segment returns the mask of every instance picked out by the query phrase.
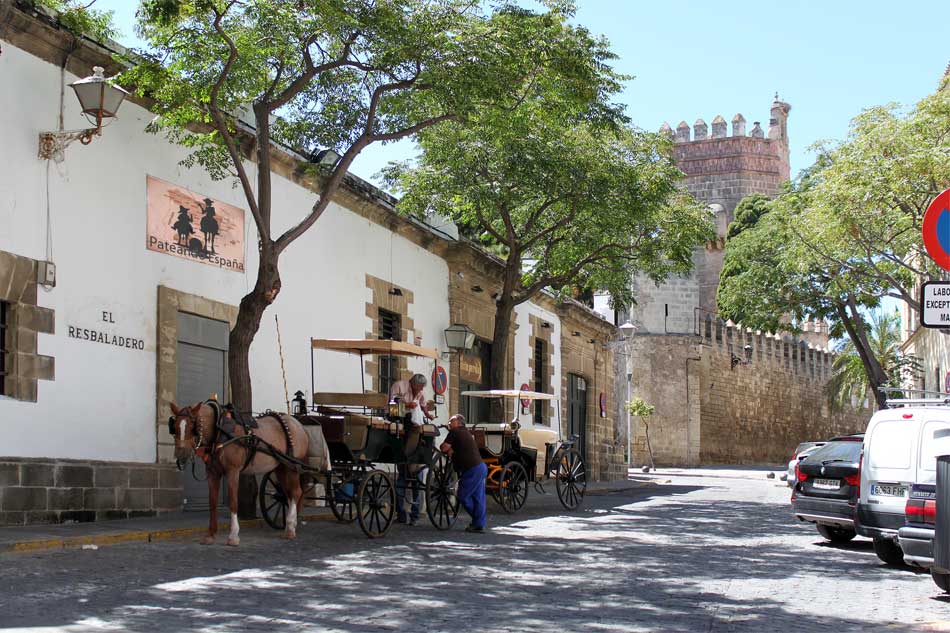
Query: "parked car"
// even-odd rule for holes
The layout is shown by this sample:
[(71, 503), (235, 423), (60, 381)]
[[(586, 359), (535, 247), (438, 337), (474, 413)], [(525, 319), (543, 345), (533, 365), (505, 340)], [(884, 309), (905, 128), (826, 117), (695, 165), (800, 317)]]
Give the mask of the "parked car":
[(813, 441), (811, 442), (803, 442), (798, 445), (793, 454), (792, 458), (788, 463), (786, 481), (789, 487), (794, 487), (796, 480), (796, 474), (795, 469), (801, 459), (805, 457), (812, 451), (826, 443), (822, 441)]
[(898, 530), (898, 543), (903, 553), (904, 561), (910, 565), (930, 569), (933, 563), (933, 543), (936, 515), (936, 486), (932, 484), (912, 484), (905, 507), (905, 525)]
[(796, 468), (796, 481), (792, 495), (792, 504), (795, 515), (799, 520), (816, 524), (818, 532), (831, 542), (848, 542), (856, 536), (854, 518), (860, 483), (860, 457), (863, 445), (863, 434), (836, 437), (821, 446), (815, 448), (805, 457), (800, 460)]
[[(905, 555), (899, 542), (899, 530), (905, 525), (905, 511), (913, 484), (934, 484), (936, 473), (935, 444), (934, 435), (936, 431), (950, 428), (950, 407), (938, 400), (911, 399), (904, 403), (899, 400), (889, 400), (889, 408), (880, 410), (872, 416), (865, 434), (860, 486), (855, 528), (858, 534), (873, 539), (875, 553), (885, 563), (896, 565), (904, 563)], [(916, 551), (916, 544), (908, 544)]]

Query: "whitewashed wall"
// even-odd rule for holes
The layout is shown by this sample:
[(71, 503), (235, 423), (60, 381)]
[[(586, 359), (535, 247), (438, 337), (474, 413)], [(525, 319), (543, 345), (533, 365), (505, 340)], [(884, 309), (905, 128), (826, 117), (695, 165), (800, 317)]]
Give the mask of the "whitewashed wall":
[[(40, 290), (38, 304), (56, 311), (56, 335), (39, 335), (39, 353), (56, 357), (56, 381), (39, 383), (38, 403), (0, 399), (0, 455), (154, 462), (156, 451), (155, 421), (157, 285), (236, 305), (254, 282), (256, 271), (256, 236), (243, 194), (229, 182), (214, 182), (202, 170), (179, 167), (185, 151), (143, 131), (153, 114), (129, 102), (122, 106), (119, 117), (90, 146), (72, 145), (61, 165), (37, 159), (37, 134), (57, 127), (60, 69), (4, 42), (0, 70), (7, 89), (0, 91), (0, 152), (0, 250), (40, 260), (46, 259), (46, 175), (49, 168), (50, 213), (57, 286), (49, 291)], [(423, 335), (423, 346), (442, 347), (442, 332), (448, 324), (448, 267), (441, 258), (336, 205), (331, 205), (312, 230), (289, 248), (281, 259), (283, 290), (274, 306), (266, 314), (251, 353), (255, 409), (282, 408), (285, 402), (273, 315), (279, 315), (290, 392), (310, 387), (309, 337), (362, 337), (372, 328), (364, 308), (371, 295), (364, 285), (366, 272), (411, 289), (416, 297), (410, 315)], [(146, 174), (246, 209), (247, 275), (146, 250)], [(312, 193), (274, 176), (274, 232), (282, 231), (303, 216), (315, 200)], [(359, 361), (343, 355), (319, 354), (317, 390), (359, 390)], [(66, 338), (69, 326), (96, 328), (145, 340), (144, 352)], [(74, 96), (66, 89), (65, 128), (87, 127)], [(417, 362), (411, 367), (429, 375), (432, 366)], [(102, 311), (112, 312), (114, 325), (102, 323)]]
[[(533, 303), (528, 302), (518, 305), (515, 310), (515, 320), (518, 326), (515, 336), (514, 372), (515, 384), (512, 386), (516, 388), (525, 383), (529, 383), (529, 389), (534, 390), (534, 378), (529, 363), (534, 351), (530, 341), (532, 330), (529, 317), (534, 315), (552, 324), (551, 346), (552, 373), (548, 393), (557, 394), (560, 398), (561, 390), (561, 323), (557, 315)], [(533, 420), (532, 409), (527, 413), (519, 413), (519, 420), (523, 427), (533, 427)]]

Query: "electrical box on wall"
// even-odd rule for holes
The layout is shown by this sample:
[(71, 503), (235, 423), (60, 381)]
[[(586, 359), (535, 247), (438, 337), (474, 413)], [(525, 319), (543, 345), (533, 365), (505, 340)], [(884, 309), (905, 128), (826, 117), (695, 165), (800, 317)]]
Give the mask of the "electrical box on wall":
[(53, 262), (39, 261), (37, 268), (37, 283), (47, 287), (54, 287), (56, 284), (56, 268)]

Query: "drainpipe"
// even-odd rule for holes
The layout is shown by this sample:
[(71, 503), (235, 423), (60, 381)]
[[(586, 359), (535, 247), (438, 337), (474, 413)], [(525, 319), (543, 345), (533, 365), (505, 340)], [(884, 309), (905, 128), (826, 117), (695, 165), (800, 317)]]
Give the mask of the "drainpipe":
[(686, 467), (690, 468), (690, 448), (691, 444), (690, 439), (690, 402), (689, 379), (689, 361), (700, 361), (702, 357), (687, 357), (685, 362), (686, 372), (686, 454)]

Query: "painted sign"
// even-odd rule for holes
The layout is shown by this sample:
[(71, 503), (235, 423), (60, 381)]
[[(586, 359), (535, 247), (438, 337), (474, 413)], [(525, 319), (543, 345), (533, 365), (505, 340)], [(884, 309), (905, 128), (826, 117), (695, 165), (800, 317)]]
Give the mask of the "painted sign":
[(445, 369), (440, 366), (436, 366), (432, 373), (432, 384), (435, 395), (441, 395), (445, 393), (447, 386), (447, 375)]
[(946, 393), (950, 394), (950, 371), (948, 371), (945, 377), (945, 393)]
[(460, 377), (467, 381), (478, 383), (482, 383), (482, 366), (481, 357), (475, 356), (463, 355), (460, 356)]
[[(91, 342), (105, 344), (133, 350), (145, 350), (145, 343), (143, 338), (124, 336), (96, 328), (82, 327), (74, 325), (67, 325), (67, 337)], [(101, 314), (101, 322), (110, 325), (116, 325), (112, 312), (103, 310)]]
[(605, 392), (601, 392), (599, 398), (600, 418), (606, 418), (607, 400), (607, 396)]
[(244, 211), (232, 205), (209, 198), (151, 176), (147, 176), (147, 201), (146, 246), (148, 250), (175, 256), (238, 272), (245, 272), (245, 228)]
[(920, 311), (921, 325), (924, 327), (945, 329), (950, 328), (950, 282), (925, 282), (921, 287)]
[(950, 270), (950, 188), (942, 192), (932, 201), (924, 215), (922, 227), (923, 240), (927, 252), (937, 265), (946, 270)]

